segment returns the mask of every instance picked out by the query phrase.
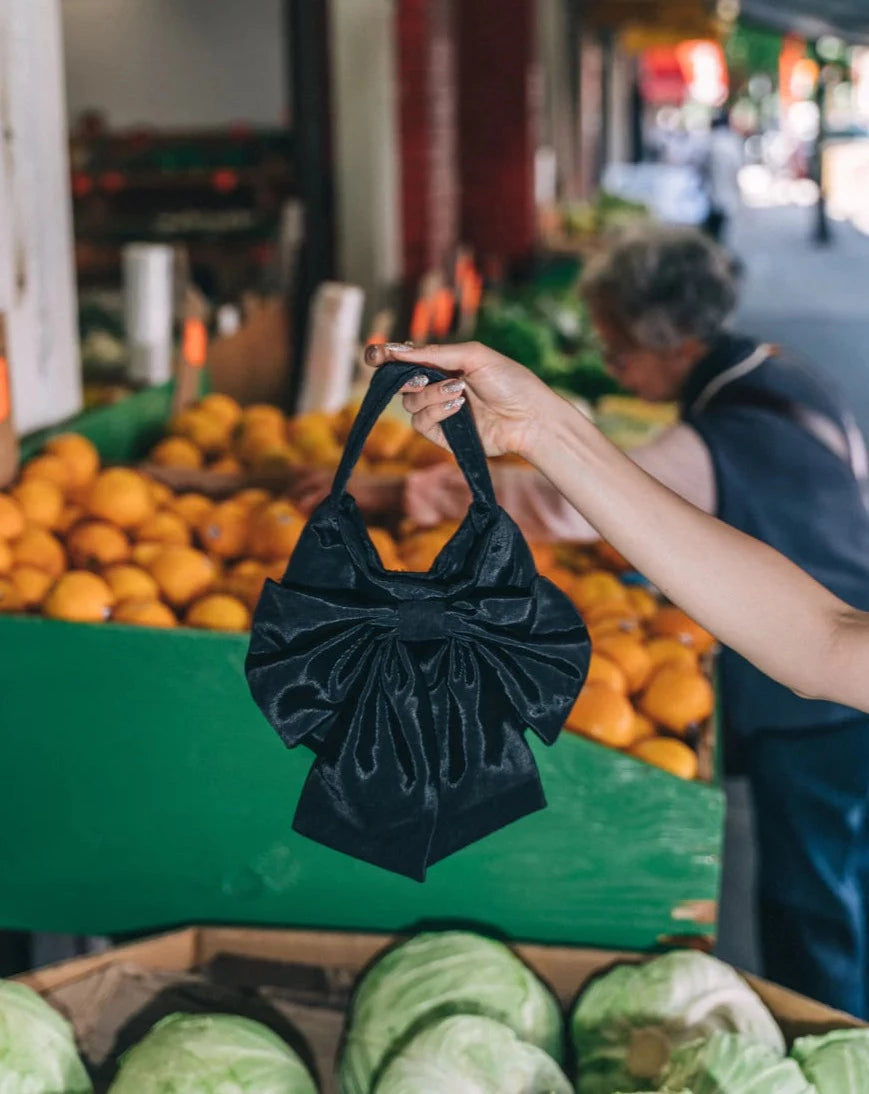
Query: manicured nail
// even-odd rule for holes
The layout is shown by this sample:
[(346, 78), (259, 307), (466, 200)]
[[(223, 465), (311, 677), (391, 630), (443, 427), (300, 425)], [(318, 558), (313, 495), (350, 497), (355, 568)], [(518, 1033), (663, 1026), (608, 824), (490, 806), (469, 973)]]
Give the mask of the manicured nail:
[(379, 355), (379, 352), (383, 347), (379, 344), (374, 343), (367, 346), (364, 354), (366, 362), (371, 363), (375, 363)]
[(462, 397), (446, 402), (443, 406), (443, 410), (454, 410), (460, 408), (466, 401), (464, 397)]
[(420, 389), (428, 385), (429, 381), (428, 377), (423, 374), (418, 374), (410, 379), (407, 384), (408, 387), (416, 389)]
[(451, 394), (458, 394), (465, 390), (465, 382), (462, 380), (456, 380), (445, 384), (442, 389), (444, 393)]
[(385, 343), (384, 349), (389, 352), (402, 352), (412, 345), (411, 343)]

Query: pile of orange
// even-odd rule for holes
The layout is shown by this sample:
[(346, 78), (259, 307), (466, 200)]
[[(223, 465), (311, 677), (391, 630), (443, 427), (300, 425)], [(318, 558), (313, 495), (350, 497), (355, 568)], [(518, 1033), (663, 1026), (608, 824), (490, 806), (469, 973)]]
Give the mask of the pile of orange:
[[(354, 405), (335, 413), (313, 412), (289, 418), (273, 405), (257, 404), (242, 408), (226, 395), (212, 394), (205, 397), (194, 407), (178, 414), (169, 424), (169, 435), (157, 444), (150, 454), (149, 461), (164, 467), (210, 471), (223, 474), (237, 474), (242, 472), (277, 473), (299, 467), (336, 468), (358, 407)], [(411, 469), (451, 460), (451, 454), (417, 434), (406, 423), (384, 416), (376, 422), (367, 439), (360, 466), (370, 471), (402, 474)]]
[(567, 728), (616, 749), (622, 750), (690, 780), (698, 774), (698, 756), (691, 744), (714, 710), (714, 693), (702, 661), (715, 645), (714, 638), (679, 609), (662, 603), (648, 588), (624, 583), (617, 572), (628, 568), (627, 563), (606, 544), (597, 544), (592, 550), (556, 549), (553, 560), (540, 571), (571, 597), (585, 618), (592, 641), (592, 654), (587, 681), (568, 719)]
[[(219, 502), (197, 492), (175, 493), (142, 471), (126, 467), (101, 468), (97, 449), (81, 435), (67, 434), (50, 440), (42, 453), (24, 466), (16, 484), (0, 496), (0, 613), (39, 612), (53, 619), (94, 623), (109, 621), (144, 627), (186, 627), (245, 632), (266, 578), (280, 579), (304, 526), (304, 518), (291, 502), (261, 489), (246, 488)], [(621, 574), (629, 563), (604, 543), (590, 548), (530, 545), (539, 571), (567, 594), (582, 612), (592, 638), (593, 652), (587, 682), (567, 722), (567, 728), (688, 778), (697, 776), (696, 729), (709, 719), (715, 701), (702, 661), (715, 639), (676, 608), (664, 605), (649, 590), (623, 582)], [(169, 435), (151, 452), (150, 462), (172, 467), (232, 472), (317, 465), (335, 467), (357, 408), (330, 415), (314, 413), (288, 420), (279, 409), (264, 404), (243, 408), (228, 396), (213, 394), (173, 419)], [(376, 423), (363, 452), (369, 468), (395, 474), (451, 457), (400, 422), (385, 418)], [(446, 523), (428, 530), (403, 527), (397, 539), (378, 527), (369, 530), (374, 548), (386, 570), (427, 571), (458, 526)]]

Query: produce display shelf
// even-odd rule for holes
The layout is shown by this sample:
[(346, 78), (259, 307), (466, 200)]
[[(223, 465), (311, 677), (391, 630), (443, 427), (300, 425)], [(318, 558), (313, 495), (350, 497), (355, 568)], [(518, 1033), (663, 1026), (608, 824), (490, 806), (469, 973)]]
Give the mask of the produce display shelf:
[[(179, 629), (167, 632), (111, 625), (83, 625), (12, 616), (0, 618), (0, 776), (0, 825), (8, 836), (0, 845), (0, 927), (92, 934), (138, 931), (196, 921), (392, 932), (419, 920), (447, 919), (490, 923), (509, 937), (546, 942), (648, 950), (685, 935), (699, 941), (714, 934), (723, 832), (723, 796), (719, 782), (690, 782), (569, 733), (548, 749), (529, 734), (550, 806), (434, 867), (423, 885), (337, 854), (292, 833), (292, 813), (312, 760), (305, 750), (287, 751), (254, 706), (243, 675), (246, 636)], [(107, 461), (135, 460), (145, 452), (166, 418), (171, 393), (166, 389), (141, 393), (64, 425), (91, 436)], [(24, 445), (25, 455), (38, 448), (38, 437)]]

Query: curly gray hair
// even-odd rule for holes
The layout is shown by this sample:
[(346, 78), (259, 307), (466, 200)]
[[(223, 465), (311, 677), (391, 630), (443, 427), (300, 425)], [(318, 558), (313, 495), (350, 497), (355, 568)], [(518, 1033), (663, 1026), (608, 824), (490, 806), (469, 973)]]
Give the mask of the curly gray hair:
[(591, 306), (599, 310), (640, 347), (656, 350), (674, 349), (687, 338), (695, 337), (705, 343), (711, 342), (721, 329), (737, 303), (737, 292), (731, 262), (727, 254), (696, 229), (645, 224), (629, 230), (607, 251), (591, 260), (581, 280), (581, 291)]

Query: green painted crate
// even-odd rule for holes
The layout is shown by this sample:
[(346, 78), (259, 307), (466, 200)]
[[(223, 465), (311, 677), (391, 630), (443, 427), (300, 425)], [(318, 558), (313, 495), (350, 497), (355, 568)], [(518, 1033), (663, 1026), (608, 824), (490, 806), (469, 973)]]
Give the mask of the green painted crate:
[[(80, 933), (118, 933), (193, 921), (389, 930), (423, 919), (482, 920), (519, 939), (647, 950), (671, 936), (712, 934), (720, 870), (723, 800), (720, 786), (688, 782), (567, 733), (552, 749), (533, 743), (550, 806), (434, 867), (422, 886), (318, 846), (291, 832), (292, 814), (311, 759), (307, 750), (286, 751), (249, 698), (243, 672), (246, 637), (183, 630), (164, 632), (109, 625), (84, 626), (31, 618), (0, 619), (0, 927)], [(165, 419), (169, 393), (155, 390), (84, 416), (72, 425), (94, 438), (108, 460), (134, 459)]]

